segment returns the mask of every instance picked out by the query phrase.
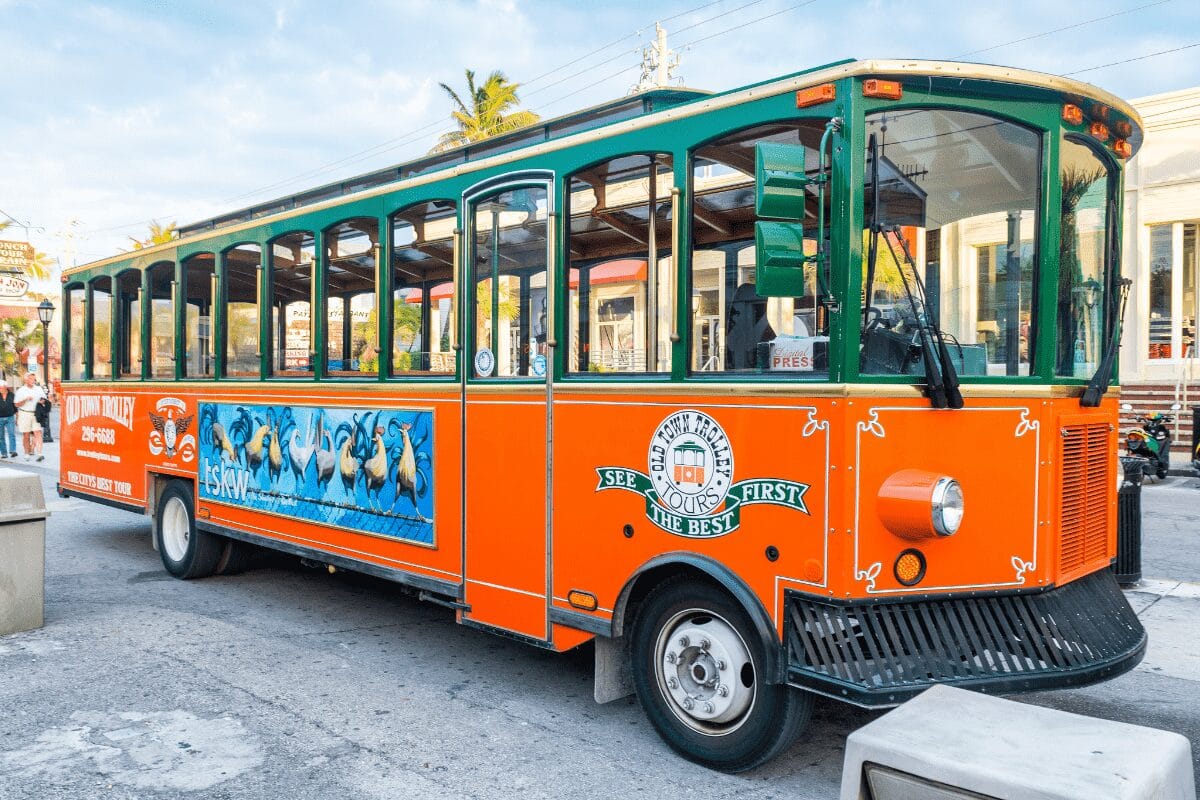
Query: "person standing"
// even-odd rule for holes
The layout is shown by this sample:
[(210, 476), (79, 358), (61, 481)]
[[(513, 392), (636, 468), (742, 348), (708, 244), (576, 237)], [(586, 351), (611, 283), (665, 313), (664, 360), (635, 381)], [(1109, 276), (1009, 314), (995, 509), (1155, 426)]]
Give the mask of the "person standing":
[(4, 379), (0, 378), (0, 458), (5, 459), (17, 456), (17, 448), (15, 432), (15, 420), (16, 410), (14, 394)]
[[(14, 400), (17, 408), (17, 428), (22, 435), (26, 461), (36, 460), (40, 461), (44, 459), (40, 452), (40, 439), (41, 427), (37, 420), (36, 412), (38, 402), (46, 397), (45, 392), (36, 381), (36, 376), (31, 372), (25, 374), (23, 385), (17, 389)], [(34, 446), (36, 441), (39, 446)]]
[(35, 418), (37, 422), (37, 427), (34, 432), (34, 439), (35, 457), (38, 462), (44, 460), (43, 449), (45, 435), (49, 429), (52, 404), (49, 398), (44, 394), (37, 402), (35, 409)]

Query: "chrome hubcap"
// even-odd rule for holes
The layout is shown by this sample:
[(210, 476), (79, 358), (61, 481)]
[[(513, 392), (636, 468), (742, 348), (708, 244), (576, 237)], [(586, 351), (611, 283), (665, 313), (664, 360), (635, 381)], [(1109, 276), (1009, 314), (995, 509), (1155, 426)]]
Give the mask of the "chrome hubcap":
[(655, 665), (659, 687), (675, 715), (694, 730), (710, 735), (725, 734), (741, 725), (754, 700), (756, 680), (748, 647), (733, 626), (717, 615), (700, 609), (692, 609), (675, 615), (662, 629), (657, 640)]

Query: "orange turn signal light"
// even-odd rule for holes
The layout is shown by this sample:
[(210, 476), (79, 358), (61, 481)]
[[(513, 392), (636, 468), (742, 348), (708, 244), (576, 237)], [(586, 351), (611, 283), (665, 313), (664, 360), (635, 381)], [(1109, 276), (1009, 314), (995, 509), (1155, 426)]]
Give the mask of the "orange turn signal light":
[(1103, 122), (1095, 121), (1090, 124), (1089, 131), (1091, 136), (1101, 141), (1106, 141), (1109, 137), (1109, 129)]
[(589, 611), (594, 611), (598, 606), (598, 602), (596, 596), (590, 593), (577, 590), (571, 590), (568, 594), (567, 598), (570, 605), (577, 608)]
[(903, 92), (902, 86), (900, 82), (896, 81), (876, 79), (866, 79), (862, 85), (862, 92), (864, 97), (876, 98), (894, 100), (898, 100), (902, 98)]
[(1064, 122), (1073, 125), (1081, 125), (1084, 119), (1082, 110), (1079, 106), (1072, 104), (1065, 104), (1062, 108), (1062, 118)]
[(916, 549), (907, 549), (901, 553), (894, 564), (893, 572), (897, 582), (905, 586), (912, 586), (920, 582), (925, 576), (927, 564), (924, 554)]
[(1115, 154), (1121, 158), (1126, 159), (1132, 157), (1132, 146), (1126, 139), (1118, 139), (1113, 143), (1112, 148)]
[(805, 89), (798, 90), (796, 93), (796, 108), (804, 108), (832, 101), (836, 98), (836, 88), (834, 83), (827, 83)]
[(1132, 126), (1130, 122), (1126, 120), (1120, 120), (1111, 125), (1116, 135), (1124, 139), (1129, 137), (1132, 133)]

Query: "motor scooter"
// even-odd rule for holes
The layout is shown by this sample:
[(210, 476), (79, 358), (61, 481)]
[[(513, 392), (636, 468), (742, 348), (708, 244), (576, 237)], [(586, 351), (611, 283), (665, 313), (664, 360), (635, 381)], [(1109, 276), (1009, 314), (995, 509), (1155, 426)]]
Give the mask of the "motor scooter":
[[(1162, 479), (1166, 477), (1170, 464), (1170, 454), (1171, 438), (1168, 425), (1174, 421), (1174, 416), (1157, 412), (1149, 416), (1140, 416), (1136, 418), (1141, 427), (1132, 429), (1126, 435), (1127, 455), (1145, 458), (1144, 473)], [(1122, 404), (1122, 410), (1128, 412), (1133, 410), (1131, 404)], [(1182, 407), (1176, 403), (1171, 406), (1171, 411), (1177, 411)]]

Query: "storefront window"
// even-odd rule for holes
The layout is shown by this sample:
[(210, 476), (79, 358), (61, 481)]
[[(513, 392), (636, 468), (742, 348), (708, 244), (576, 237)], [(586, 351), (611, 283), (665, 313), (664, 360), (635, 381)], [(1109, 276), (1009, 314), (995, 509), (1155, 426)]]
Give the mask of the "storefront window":
[(1197, 308), (1197, 275), (1198, 267), (1197, 242), (1199, 225), (1195, 222), (1154, 225), (1149, 228), (1149, 255), (1150, 277), (1149, 286), (1148, 355), (1149, 359), (1162, 359), (1195, 357)]

